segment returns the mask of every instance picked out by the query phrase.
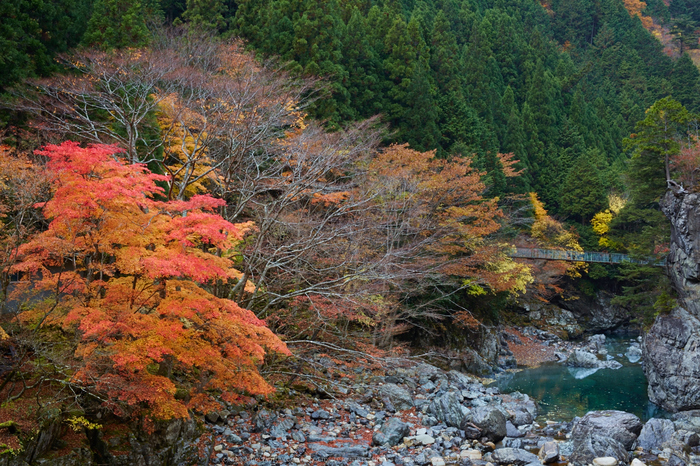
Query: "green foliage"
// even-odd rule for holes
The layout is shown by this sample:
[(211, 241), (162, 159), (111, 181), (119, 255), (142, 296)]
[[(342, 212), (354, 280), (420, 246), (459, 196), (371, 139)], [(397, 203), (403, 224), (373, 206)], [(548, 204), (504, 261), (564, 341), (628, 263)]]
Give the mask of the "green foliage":
[(686, 15), (692, 19), (692, 20), (700, 22), (700, 4), (693, 0), (672, 0), (668, 9), (670, 13), (673, 17), (678, 17), (684, 15)]
[(147, 21), (156, 19), (160, 14), (160, 10), (154, 0), (133, 1), (129, 0), (96, 0), (91, 18), (88, 23), (83, 41), (85, 45), (106, 49), (144, 46), (148, 43), (150, 35), (147, 26)]
[(559, 201), (560, 189), (581, 154), (597, 149), (603, 163), (596, 162), (603, 190), (620, 185), (619, 161), (625, 159), (621, 139), (631, 133), (646, 107), (671, 93), (680, 95), (682, 84), (694, 79), (686, 63), (676, 66), (663, 54), (662, 47), (617, 0), (551, 1), (551, 14), (535, 2), (520, 0), (388, 1), (322, 2), (307, 0), (239, 0), (231, 28), (264, 53), (278, 55), (290, 63), (290, 69), (300, 73), (318, 73), (328, 80), (331, 96), (316, 105), (311, 113), (335, 127), (343, 121), (381, 114), (394, 130), (392, 141), (407, 142), (421, 150), (436, 149), (438, 157), (475, 154), (479, 168), (491, 167), (488, 152), (513, 152), (526, 172), (508, 191), (522, 193), (535, 189), (553, 213), (571, 215)]
[(585, 225), (592, 217), (596, 213), (606, 207), (607, 203), (604, 187), (597, 170), (595, 166), (591, 164), (587, 157), (583, 156), (575, 163), (562, 184), (560, 197), (561, 211), (579, 220)]
[(700, 72), (687, 54), (683, 54), (679, 60), (674, 63), (673, 72), (670, 79), (674, 89), (673, 96), (678, 101), (691, 112), (696, 112), (700, 111)]
[(225, 29), (227, 22), (225, 18), (227, 11), (227, 7), (224, 0), (187, 0), (186, 5), (186, 9), (181, 17), (197, 30), (214, 31), (222, 31)]
[(628, 174), (632, 205), (636, 207), (647, 206), (656, 202), (666, 189), (666, 180), (671, 179), (670, 164), (670, 159), (679, 153), (680, 149), (679, 138), (683, 136), (687, 130), (687, 123), (692, 119), (690, 114), (677, 100), (667, 97), (658, 101), (647, 110), (645, 119), (636, 124), (636, 132), (624, 141), (625, 146), (632, 154)]
[(650, 325), (654, 318), (659, 312), (668, 310), (673, 301), (670, 297), (672, 293), (669, 281), (661, 268), (638, 264), (622, 264), (617, 278), (621, 281), (623, 293), (614, 297), (611, 302), (616, 305), (623, 306), (635, 310), (641, 322), (646, 325)]
[(53, 60), (54, 55), (68, 50), (79, 42), (85, 30), (85, 24), (90, 14), (91, 0), (14, 0), (0, 2), (0, 92), (10, 85), (24, 78), (38, 75), (43, 76), (55, 71), (57, 67)]
[(698, 36), (697, 31), (699, 22), (687, 14), (683, 14), (676, 17), (672, 20), (672, 26), (670, 30), (671, 35), (674, 37), (674, 41), (678, 44), (681, 55), (686, 50), (690, 48), (697, 48)]

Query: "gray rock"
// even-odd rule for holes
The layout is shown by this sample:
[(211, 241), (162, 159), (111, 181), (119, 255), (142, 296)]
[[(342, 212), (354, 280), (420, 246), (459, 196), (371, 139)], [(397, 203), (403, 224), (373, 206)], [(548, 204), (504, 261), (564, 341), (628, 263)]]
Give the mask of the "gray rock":
[(381, 386), (379, 390), (382, 398), (386, 397), (398, 411), (412, 408), (414, 405), (413, 398), (407, 390), (395, 384), (386, 384)]
[(610, 360), (606, 361), (602, 361), (600, 365), (601, 368), (608, 369), (615, 369), (613, 370), (619, 369), (623, 367), (623, 365), (617, 361), (613, 360)]
[(311, 413), (310, 418), (316, 420), (326, 420), (330, 419), (330, 415), (331, 414), (326, 411), (321, 409), (322, 410), (317, 410)]
[(573, 367), (590, 368), (597, 368), (601, 367), (602, 361), (599, 360), (596, 355), (587, 351), (579, 349), (577, 349), (568, 357), (566, 364)]
[(648, 389), (650, 400), (667, 410), (675, 411), (700, 408), (700, 361), (697, 350), (700, 345), (700, 262), (700, 195), (669, 188), (660, 203), (661, 209), (671, 223), (671, 242), (666, 262), (666, 273), (669, 277), (678, 297), (679, 306), (669, 314), (660, 314), (644, 339), (643, 349), (644, 367), (649, 382)]
[[(579, 323), (584, 324), (587, 331), (597, 333), (612, 330), (629, 321), (634, 311), (620, 306), (612, 305), (611, 301), (615, 296), (611, 293), (602, 290), (590, 297), (583, 295), (579, 299), (560, 302), (562, 307), (572, 312)], [(569, 332), (570, 337), (576, 337)]]
[(523, 448), (524, 444), (522, 438), (511, 438), (509, 435), (502, 440), (502, 444), (504, 447), (517, 448)]
[(552, 441), (544, 442), (538, 454), (539, 459), (544, 463), (550, 463), (555, 462), (559, 460), (560, 453), (559, 448), (557, 442)]
[(415, 370), (416, 374), (421, 378), (425, 377), (426, 379), (434, 381), (442, 373), (440, 369), (436, 367), (426, 363), (420, 363), (416, 365)]
[(476, 384), (477, 385), (479, 384), (478, 380), (472, 376), (463, 373), (455, 370), (450, 370), (447, 375), (449, 382), (454, 385), (460, 390), (467, 389)]
[(400, 443), (404, 437), (408, 436), (410, 432), (410, 428), (408, 424), (403, 422), (397, 418), (391, 418), (383, 423), (379, 430), (373, 435), (373, 445), (383, 445), (394, 446)]
[(492, 461), (493, 461), (499, 464), (512, 464), (518, 466), (522, 466), (532, 464), (541, 464), (537, 455), (521, 449), (515, 448), (501, 448), (496, 450), (491, 454)]
[(435, 443), (435, 438), (427, 434), (421, 434), (414, 437), (414, 440), (422, 445), (430, 445), (434, 443)]
[(662, 449), (662, 444), (669, 441), (673, 436), (675, 429), (673, 422), (667, 419), (662, 419), (652, 418), (646, 422), (641, 431), (637, 440), (637, 446), (642, 448), (647, 451), (654, 450), (658, 450)]
[(429, 407), (429, 412), (433, 414), (438, 421), (444, 422), (447, 426), (459, 428), (470, 413), (469, 409), (462, 405), (461, 400), (461, 396), (459, 396), (454, 392), (448, 392), (433, 401)]
[(696, 408), (700, 406), (700, 358), (696, 349), (700, 346), (700, 321), (683, 308), (677, 307), (671, 313), (658, 316), (645, 338), (643, 347), (645, 372), (648, 380), (648, 390), (650, 401), (669, 411), (676, 411)]
[(369, 411), (358, 404), (353, 402), (352, 402), (347, 405), (347, 410), (361, 417), (366, 417), (369, 413), (370, 415)]
[(673, 437), (677, 442), (690, 447), (694, 447), (700, 445), (700, 437), (697, 433), (681, 429), (676, 431), (673, 435)]
[(274, 439), (283, 438), (281, 437), (286, 437), (287, 432), (295, 425), (295, 421), (289, 418), (286, 418), (276, 423), (271, 427), (269, 431), (269, 435)]
[[(636, 439), (641, 431), (643, 425), (637, 416), (626, 412), (610, 410), (603, 411), (592, 411), (576, 421), (572, 430), (571, 439), (576, 450), (577, 445), (584, 442), (593, 435), (599, 436), (612, 439), (618, 442), (623, 446), (625, 450), (631, 450)], [(600, 454), (596, 456), (615, 456), (611, 455)]]
[(574, 448), (568, 460), (576, 466), (583, 466), (592, 463), (593, 459), (600, 457), (613, 457), (622, 462), (627, 463), (629, 455), (624, 445), (612, 438), (603, 436), (596, 434), (592, 434), (582, 439), (578, 442), (573, 442)]
[(507, 435), (506, 421), (506, 417), (499, 409), (489, 406), (484, 406), (473, 409), (463, 423), (462, 428), (465, 432), (466, 438), (478, 438), (485, 437), (494, 442), (500, 441)]
[(678, 295), (679, 304), (696, 318), (700, 318), (700, 195), (696, 193), (679, 193), (669, 189), (660, 202), (661, 209), (671, 223), (671, 241), (669, 254), (666, 260), (667, 268), (667, 273)]
[(256, 413), (252, 420), (253, 424), (253, 432), (260, 432), (268, 430), (273, 424), (277, 419), (276, 415), (264, 409), (263, 409)]
[(520, 438), (525, 436), (525, 434), (518, 429), (509, 419), (506, 423), (506, 436), (510, 438)]
[(605, 348), (606, 338), (604, 334), (597, 334), (590, 336), (588, 339), (588, 343), (592, 345), (595, 349), (596, 351), (600, 351), (600, 350)]
[(464, 369), (467, 372), (482, 375), (487, 375), (492, 373), (492, 368), (481, 356), (481, 355), (471, 348), (465, 348), (460, 351), (459, 358), (460, 368)]
[(565, 442), (561, 442), (559, 445), (560, 455), (566, 457), (570, 457), (573, 453), (573, 445), (571, 441), (567, 441)]
[(508, 418), (515, 426), (519, 426), (532, 424), (537, 415), (538, 411), (537, 405), (535, 401), (526, 395), (516, 394), (510, 394), (511, 397), (516, 398), (515, 401), (504, 402), (503, 406), (507, 412)]
[(676, 430), (684, 430), (696, 433), (700, 433), (700, 410), (691, 410), (689, 411), (685, 411), (674, 414), (672, 418)]
[(685, 460), (684, 455), (674, 454), (672, 454), (666, 463), (666, 466), (687, 466), (688, 462)]
[(625, 355), (627, 358), (631, 363), (635, 363), (641, 360), (642, 356), (642, 351), (641, 347), (637, 344), (633, 344), (635, 345), (630, 346), (625, 353)]
[(368, 456), (370, 449), (368, 445), (355, 445), (357, 444), (339, 447), (331, 447), (321, 444), (313, 443), (308, 445), (309, 449), (313, 451), (314, 456), (324, 459), (331, 457), (341, 457), (345, 458), (364, 457)]

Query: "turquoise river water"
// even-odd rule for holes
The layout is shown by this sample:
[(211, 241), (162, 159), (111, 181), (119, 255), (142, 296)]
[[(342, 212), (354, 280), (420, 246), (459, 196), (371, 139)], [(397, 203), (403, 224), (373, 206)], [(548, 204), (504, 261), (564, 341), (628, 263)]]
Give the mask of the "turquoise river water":
[(624, 354), (632, 340), (628, 338), (608, 338), (605, 345), (608, 352), (608, 359), (614, 359), (624, 365), (619, 369), (600, 369), (596, 370), (571, 368), (559, 363), (550, 363), (539, 367), (501, 375), (496, 380), (497, 387), (504, 393), (518, 391), (529, 395), (539, 402), (539, 420), (568, 421), (589, 411), (611, 409), (626, 411), (637, 415), (644, 421), (652, 417), (663, 417), (665, 413), (649, 401), (647, 394), (647, 382), (640, 361), (631, 362)]

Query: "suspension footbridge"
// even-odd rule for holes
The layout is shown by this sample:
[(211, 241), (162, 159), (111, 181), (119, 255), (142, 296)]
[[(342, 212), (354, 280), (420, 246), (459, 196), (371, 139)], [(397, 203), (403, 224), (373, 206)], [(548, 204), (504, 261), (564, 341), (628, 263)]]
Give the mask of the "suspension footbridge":
[(634, 263), (639, 264), (645, 264), (653, 266), (664, 266), (664, 261), (659, 261), (655, 259), (635, 259), (626, 254), (584, 251), (547, 249), (531, 248), (514, 248), (510, 255), (510, 257), (543, 260), (559, 260), (575, 262), (603, 263), (612, 264)]

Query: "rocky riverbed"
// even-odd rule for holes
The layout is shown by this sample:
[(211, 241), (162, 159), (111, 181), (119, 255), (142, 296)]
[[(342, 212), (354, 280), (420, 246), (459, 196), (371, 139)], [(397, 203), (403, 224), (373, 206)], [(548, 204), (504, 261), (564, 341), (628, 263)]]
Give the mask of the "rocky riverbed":
[[(700, 410), (677, 414), (671, 419), (651, 419), (644, 423), (635, 415), (619, 411), (595, 411), (567, 422), (537, 422), (537, 403), (526, 395), (517, 393), (503, 394), (493, 387), (486, 387), (481, 379), (455, 371), (444, 371), (428, 364), (397, 360), (381, 374), (366, 374), (334, 399), (308, 399), (286, 409), (214, 413), (207, 416), (209, 433), (199, 441), (205, 457), (203, 464), (264, 466), (297, 464), (347, 466), (438, 465), (473, 465), (478, 466), (564, 464), (582, 465), (643, 464), (678, 466), (700, 463)], [(558, 343), (554, 342), (547, 345), (572, 352), (574, 348), (557, 347)]]

